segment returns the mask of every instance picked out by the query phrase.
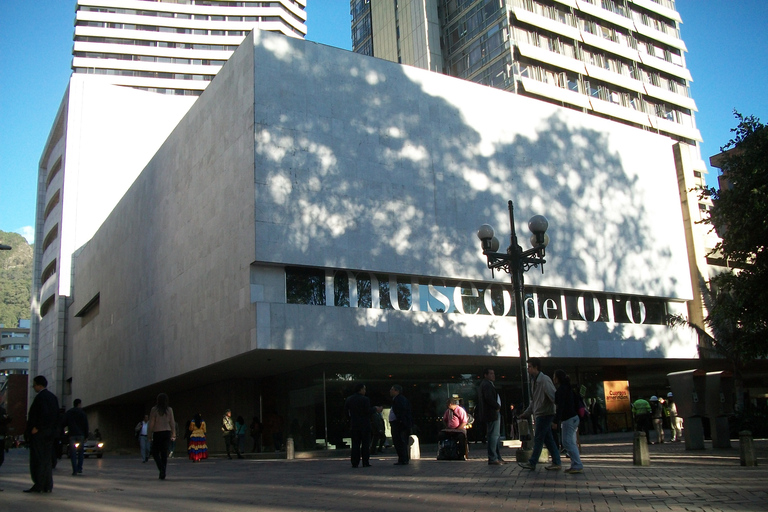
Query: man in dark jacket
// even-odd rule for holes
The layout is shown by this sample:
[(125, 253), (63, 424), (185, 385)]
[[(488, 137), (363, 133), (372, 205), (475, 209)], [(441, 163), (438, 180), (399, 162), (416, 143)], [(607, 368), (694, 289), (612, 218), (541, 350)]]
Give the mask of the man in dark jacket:
[(390, 413), (389, 419), (393, 443), (398, 455), (398, 462), (394, 465), (408, 465), (410, 458), (409, 442), (412, 423), (412, 415), (410, 403), (402, 394), (402, 386), (398, 385), (393, 385), (390, 390), (390, 395), (393, 399), (393, 404)]
[(371, 406), (370, 399), (365, 396), (366, 390), (366, 386), (361, 383), (357, 383), (354, 389), (355, 393), (347, 398), (345, 402), (345, 411), (348, 415), (350, 419), (351, 435), (351, 461), (352, 467), (357, 468), (362, 455), (363, 468), (372, 466), (369, 461), (370, 453), (371, 423), (370, 419), (372, 413), (381, 411), (381, 407), (375, 407)]
[(77, 475), (82, 473), (82, 469), (84, 456), (84, 446), (89, 430), (87, 417), (81, 407), (82, 401), (76, 398), (73, 403), (73, 408), (67, 411), (65, 417), (65, 424), (68, 430), (69, 444), (69, 453), (73, 470), (72, 475)]
[(495, 377), (495, 371), (489, 368), (484, 371), (483, 380), (480, 385), (480, 392), (479, 401), (481, 421), (485, 423), (487, 428), (487, 441), (488, 465), (500, 465), (505, 463), (500, 454), (501, 443), (500, 434), (500, 415), (501, 403), (499, 395), (494, 385)]
[(29, 436), (30, 470), (33, 486), (23, 492), (51, 492), (53, 487), (52, 470), (52, 454), (55, 432), (58, 425), (58, 415), (59, 405), (56, 396), (47, 389), (47, 379), (40, 374), (33, 379), (33, 388), (37, 394), (28, 412), (27, 427), (27, 432)]

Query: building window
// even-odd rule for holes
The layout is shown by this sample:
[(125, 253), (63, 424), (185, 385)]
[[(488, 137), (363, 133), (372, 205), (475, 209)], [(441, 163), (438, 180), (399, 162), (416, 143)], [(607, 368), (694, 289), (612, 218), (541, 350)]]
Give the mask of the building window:
[(50, 297), (43, 302), (40, 309), (40, 313), (41, 317), (45, 317), (46, 315), (50, 310), (54, 304), (55, 300), (55, 296), (51, 295)]
[(325, 276), (323, 271), (314, 269), (294, 268), (286, 268), (286, 299), (288, 304), (325, 305), (326, 301), (325, 292)]
[(48, 174), (46, 181), (46, 188), (48, 187), (55, 176), (57, 176), (61, 169), (61, 157), (59, 157), (54, 164)]
[(45, 282), (55, 274), (56, 270), (56, 265), (57, 261), (54, 259), (44, 270), (41, 275), (41, 284), (45, 283)]
[(58, 237), (58, 224), (54, 225), (45, 238), (43, 242), (43, 253)]

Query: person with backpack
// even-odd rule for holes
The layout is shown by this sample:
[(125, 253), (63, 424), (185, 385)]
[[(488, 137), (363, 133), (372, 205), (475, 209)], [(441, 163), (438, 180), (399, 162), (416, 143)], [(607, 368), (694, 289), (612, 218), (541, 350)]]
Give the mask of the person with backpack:
[(556, 417), (556, 422), (551, 425), (555, 429), (558, 421), (561, 426), (561, 435), (563, 445), (567, 452), (571, 462), (570, 467), (564, 473), (571, 474), (583, 473), (583, 466), (578, 449), (577, 435), (580, 418), (578, 410), (581, 399), (572, 389), (570, 378), (562, 369), (557, 369), (554, 374), (553, 383), (557, 389), (555, 393)]

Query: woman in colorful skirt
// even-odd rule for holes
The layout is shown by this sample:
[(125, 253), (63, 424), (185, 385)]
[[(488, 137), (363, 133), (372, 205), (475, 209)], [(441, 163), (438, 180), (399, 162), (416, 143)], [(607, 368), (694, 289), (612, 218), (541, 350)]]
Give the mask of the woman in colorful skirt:
[(197, 413), (190, 424), (189, 429), (191, 431), (188, 451), (190, 460), (197, 462), (208, 458), (207, 452), (206, 433), (206, 425), (202, 418), (200, 413)]

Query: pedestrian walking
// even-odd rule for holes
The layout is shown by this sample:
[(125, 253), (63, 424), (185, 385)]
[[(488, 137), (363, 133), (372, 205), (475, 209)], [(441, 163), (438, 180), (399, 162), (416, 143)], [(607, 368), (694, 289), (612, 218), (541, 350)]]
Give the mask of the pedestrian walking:
[(159, 479), (165, 480), (170, 443), (175, 442), (176, 436), (176, 424), (172, 408), (168, 406), (169, 399), (165, 393), (160, 393), (157, 397), (156, 405), (150, 410), (148, 432), (150, 433), (152, 441), (152, 455), (159, 471)]
[(371, 415), (372, 430), (371, 439), (370, 453), (383, 453), (386, 442), (386, 430), (383, 416), (381, 410), (378, 410)]
[(564, 370), (559, 369), (554, 372), (553, 384), (556, 386), (555, 401), (556, 407), (556, 423), (553, 423), (553, 429), (558, 422), (561, 427), (561, 433), (562, 443), (570, 459), (570, 468), (564, 472), (572, 474), (582, 473), (583, 467), (580, 455), (577, 439), (578, 427), (580, 422), (580, 418), (577, 411), (578, 401), (575, 393), (572, 388), (570, 379)]
[(72, 471), (73, 476), (80, 475), (83, 471), (84, 448), (85, 441), (89, 433), (88, 419), (82, 408), (82, 401), (76, 398), (73, 403), (73, 407), (66, 412), (65, 417), (65, 425), (67, 429), (69, 441), (69, 455), (71, 459)]
[(149, 419), (149, 415), (144, 415), (144, 419), (136, 425), (134, 430), (140, 446), (140, 453), (142, 458), (142, 462), (146, 463), (149, 459), (150, 455), (151, 441), (148, 436)]
[(236, 437), (236, 432), (234, 420), (232, 418), (231, 410), (227, 409), (222, 417), (221, 428), (226, 447), (227, 456), (230, 460), (232, 459), (231, 452), (233, 446), (236, 453), (239, 459), (243, 458), (239, 451), (238, 445)]
[(667, 402), (666, 406), (669, 413), (670, 425), (672, 433), (671, 442), (678, 442), (682, 440), (682, 433), (683, 419), (679, 416), (672, 391), (667, 394)]
[(197, 413), (194, 417), (189, 426), (189, 432), (190, 430), (188, 451), (189, 457), (194, 463), (208, 458), (208, 451), (206, 439), (206, 424), (203, 420), (201, 414)]
[(242, 416), (238, 416), (235, 423), (235, 436), (237, 447), (238, 458), (245, 458), (241, 455), (245, 452), (245, 444), (247, 429), (244, 418)]
[(540, 358), (529, 358), (527, 367), (529, 376), (531, 380), (532, 396), (531, 402), (527, 409), (522, 413), (520, 417), (533, 417), (535, 422), (533, 451), (530, 460), (526, 463), (518, 463), (523, 469), (534, 470), (545, 444), (552, 458), (552, 463), (545, 468), (549, 470), (561, 470), (561, 461), (558, 447), (552, 432), (552, 423), (555, 418), (555, 397), (556, 389), (551, 379), (541, 371), (541, 365)]
[(663, 401), (656, 396), (651, 396), (650, 401), (653, 426), (657, 436), (657, 444), (664, 444), (663, 417)]
[(254, 416), (250, 425), (250, 435), (253, 441), (253, 445), (252, 452), (256, 453), (261, 452), (262, 446), (262, 424), (257, 416)]

